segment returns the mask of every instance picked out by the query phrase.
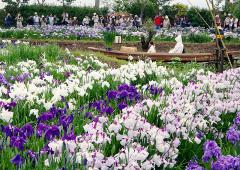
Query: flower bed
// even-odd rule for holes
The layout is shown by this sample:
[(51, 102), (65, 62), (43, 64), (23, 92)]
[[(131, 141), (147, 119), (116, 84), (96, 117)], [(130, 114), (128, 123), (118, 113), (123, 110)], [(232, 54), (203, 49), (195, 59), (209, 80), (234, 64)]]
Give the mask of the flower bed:
[(222, 74), (215, 74), (208, 71), (192, 69), (189, 73), (180, 74), (150, 61), (133, 63), (129, 63), (116, 69), (108, 68), (108, 66), (93, 57), (83, 58), (75, 58), (68, 61), (50, 62), (43, 58), (41, 65), (33, 61), (24, 61), (8, 67), (1, 71), (0, 78), (0, 121), (1, 125), (0, 140), (0, 163), (2, 169), (12, 169), (16, 168), (29, 169), (35, 168), (42, 169), (149, 169), (157, 168), (162, 169), (198, 169), (209, 168), (222, 170), (228, 167), (239, 170), (239, 148), (240, 134), (239, 129), (240, 93), (240, 69), (234, 69), (226, 71)]
[[(0, 38), (27, 39), (58, 39), (79, 40), (98, 40), (103, 38), (102, 34), (106, 29), (101, 27), (97, 28), (88, 27), (82, 26), (72, 27), (74, 26), (48, 26), (43, 28), (35, 27), (28, 27), (21, 29), (11, 28), (13, 29), (0, 29)], [(175, 41), (176, 34), (182, 33), (183, 38), (184, 42), (198, 43), (211, 42), (215, 37), (214, 33), (210, 30), (199, 27), (200, 28), (196, 27), (192, 28), (172, 28), (169, 30), (162, 29), (158, 31), (154, 38), (157, 41)], [(143, 29), (138, 30), (133, 28), (116, 27), (116, 32), (118, 35), (122, 35), (124, 41), (140, 41), (140, 36), (146, 36), (147, 34), (145, 30)], [(235, 40), (233, 41), (239, 40), (239, 31), (235, 32), (225, 32), (225, 36), (227, 41)]]

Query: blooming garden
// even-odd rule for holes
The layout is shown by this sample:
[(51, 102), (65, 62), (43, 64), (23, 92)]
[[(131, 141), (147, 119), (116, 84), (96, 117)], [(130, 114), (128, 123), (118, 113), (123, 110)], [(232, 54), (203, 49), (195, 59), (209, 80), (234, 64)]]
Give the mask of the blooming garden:
[[(68, 40), (101, 40), (103, 36), (102, 34), (107, 28), (99, 27), (73, 26), (47, 26), (43, 28), (36, 27), (32, 26), (29, 26), (22, 29), (13, 28), (9, 29), (0, 29), (0, 38), (25, 39), (52, 39), (59, 40), (57, 39), (63, 40), (61, 39)], [(183, 35), (184, 42), (199, 43), (208, 42), (212, 42), (215, 37), (213, 30), (200, 27), (179, 28), (174, 27), (170, 29), (160, 29), (154, 37), (154, 41), (174, 41), (176, 35), (180, 33)], [(147, 32), (144, 28), (138, 29), (130, 27), (122, 27), (118, 26), (116, 29), (116, 33), (122, 36), (125, 41), (139, 41), (141, 35), (147, 36)], [(240, 32), (238, 29), (236, 32), (226, 31), (225, 36), (226, 41), (235, 42), (239, 42)]]
[[(201, 170), (205, 169), (222, 170), (240, 170), (240, 68), (227, 70), (221, 74), (217, 74), (205, 68), (191, 68), (185, 73), (149, 60), (134, 62), (130, 61), (116, 69), (101, 61), (93, 55), (87, 56), (76, 56), (67, 49), (61, 53), (54, 47), (35, 47), (25, 43), (16, 45), (12, 48), (7, 45), (0, 50), (0, 55), (6, 57), (0, 58), (5, 62), (1, 64), (0, 81), (0, 169), (134, 169), (174, 169)], [(31, 56), (35, 55), (36, 51), (44, 51), (37, 57), (16, 60), (11, 51), (17, 50), (23, 52), (29, 48), (32, 49)]]

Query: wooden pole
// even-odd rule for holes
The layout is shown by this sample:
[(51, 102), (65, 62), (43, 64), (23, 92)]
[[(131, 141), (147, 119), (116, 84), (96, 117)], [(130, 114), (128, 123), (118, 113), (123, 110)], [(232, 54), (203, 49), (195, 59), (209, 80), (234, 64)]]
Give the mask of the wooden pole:
[[(210, 4), (208, 0), (205, 0), (209, 9), (211, 12), (210, 11), (213, 20), (214, 22), (214, 24), (215, 30), (218, 35), (220, 35), (220, 32), (218, 26), (217, 28), (217, 24), (216, 22), (214, 12), (215, 14), (215, 9), (213, 0), (212, 1), (212, 11), (211, 8)], [(233, 66), (230, 59), (229, 55), (228, 55), (226, 46), (222, 39), (220, 38), (221, 39), (217, 39), (217, 48), (221, 49), (220, 48), (219, 43), (220, 45), (220, 42), (225, 50), (225, 54), (223, 55), (227, 56), (229, 63), (231, 68), (233, 68)]]

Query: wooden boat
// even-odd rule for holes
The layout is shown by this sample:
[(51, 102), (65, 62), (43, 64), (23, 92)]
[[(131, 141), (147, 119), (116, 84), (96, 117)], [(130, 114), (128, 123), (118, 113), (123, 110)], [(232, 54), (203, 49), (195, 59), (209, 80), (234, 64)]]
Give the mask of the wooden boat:
[(173, 60), (178, 58), (181, 62), (189, 62), (193, 61), (198, 62), (207, 62), (214, 61), (215, 59), (214, 55), (211, 53), (190, 53), (178, 54), (160, 53), (152, 53), (152, 54), (144, 52), (123, 52), (114, 50), (110, 51), (103, 49), (93, 47), (89, 47), (88, 49), (93, 51), (102, 53), (106, 55), (113, 56), (119, 59), (128, 60), (130, 55), (133, 61), (134, 60), (143, 60), (150, 59), (154, 61), (158, 61), (169, 62), (173, 61)]

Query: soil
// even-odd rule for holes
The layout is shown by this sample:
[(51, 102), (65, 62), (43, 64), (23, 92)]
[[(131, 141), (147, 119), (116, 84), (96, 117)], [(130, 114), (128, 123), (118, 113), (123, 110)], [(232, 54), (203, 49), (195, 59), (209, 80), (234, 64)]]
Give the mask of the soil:
[[(41, 44), (51, 43), (59, 45), (60, 47), (67, 48), (73, 50), (88, 50), (88, 47), (105, 48), (103, 42), (88, 42), (66, 41), (68, 42), (58, 41), (52, 42), (44, 41), (38, 42), (40, 41), (30, 41), (31, 44), (36, 45), (43, 45)], [(206, 53), (211, 52), (212, 54), (215, 50), (215, 43), (195, 43), (191, 44), (187, 43), (189, 44), (184, 44), (186, 53)], [(156, 50), (159, 52), (167, 52), (176, 45), (172, 42), (159, 42), (157, 43), (156, 44)], [(133, 47), (137, 47), (138, 51), (142, 51), (141, 48), (141, 44), (140, 42), (138, 43), (130, 43), (114, 44), (114, 49), (119, 50), (121, 46)], [(227, 48), (231, 51), (239, 51), (240, 49), (240, 44), (227, 44)]]

